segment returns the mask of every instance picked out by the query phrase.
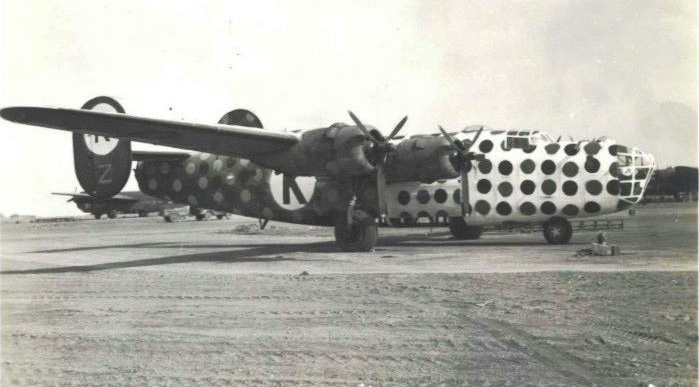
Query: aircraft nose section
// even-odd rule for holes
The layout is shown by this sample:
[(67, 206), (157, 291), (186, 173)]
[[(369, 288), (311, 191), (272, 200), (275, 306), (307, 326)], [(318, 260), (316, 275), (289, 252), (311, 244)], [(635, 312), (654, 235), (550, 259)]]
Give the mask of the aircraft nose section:
[(619, 166), (618, 170), (619, 190), (619, 199), (632, 204), (636, 204), (641, 200), (649, 182), (656, 165), (654, 156), (637, 148), (621, 146), (617, 146), (617, 157)]

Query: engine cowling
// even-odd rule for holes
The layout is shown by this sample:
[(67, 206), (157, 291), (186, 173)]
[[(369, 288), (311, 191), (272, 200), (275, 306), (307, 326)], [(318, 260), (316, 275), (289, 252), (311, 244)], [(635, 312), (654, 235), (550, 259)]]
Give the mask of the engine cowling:
[(425, 183), (431, 183), (438, 180), (458, 178), (459, 173), (454, 167), (449, 159), (451, 147), (447, 139), (441, 136), (439, 137), (423, 135), (417, 135), (401, 141), (393, 152), (389, 154), (386, 164), (386, 178), (389, 183), (405, 181), (419, 181)]
[(326, 175), (338, 177), (358, 175), (372, 173), (375, 169), (375, 163), (370, 160), (367, 150), (371, 147), (365, 135), (356, 127), (343, 124), (335, 124), (329, 127), (309, 130), (304, 132), (298, 144), (287, 151), (255, 158), (254, 161), (259, 164), (291, 175), (302, 176), (317, 176)]

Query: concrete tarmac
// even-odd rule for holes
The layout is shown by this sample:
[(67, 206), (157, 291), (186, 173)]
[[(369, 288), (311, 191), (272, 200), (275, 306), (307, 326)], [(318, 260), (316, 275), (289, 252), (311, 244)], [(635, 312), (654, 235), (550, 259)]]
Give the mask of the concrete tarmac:
[(586, 385), (697, 385), (697, 208), (695, 203), (639, 206), (636, 216), (625, 218), (625, 229), (607, 232), (609, 242), (621, 245), (622, 255), (611, 257), (574, 257), (577, 250), (588, 247), (596, 233), (577, 233), (569, 245), (548, 246), (540, 234), (506, 233), (486, 234), (478, 241), (454, 241), (444, 229), (383, 229), (375, 252), (363, 254), (340, 253), (333, 242), (332, 229), (271, 223), (265, 231), (255, 229), (256, 220), (236, 217), (229, 220), (166, 222), (157, 217), (59, 223), (1, 224), (2, 354), (2, 385), (476, 385), (557, 386)]

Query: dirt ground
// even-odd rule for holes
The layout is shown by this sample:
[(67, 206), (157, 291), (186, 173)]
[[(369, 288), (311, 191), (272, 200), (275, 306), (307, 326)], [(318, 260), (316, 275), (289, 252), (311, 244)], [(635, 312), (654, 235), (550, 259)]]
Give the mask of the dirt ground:
[(621, 244), (623, 255), (612, 257), (574, 257), (576, 251), (588, 246), (595, 233), (577, 233), (569, 246), (548, 246), (540, 234), (490, 234), (477, 241), (454, 241), (442, 230), (381, 230), (381, 242), (373, 254), (337, 253), (330, 229), (272, 224), (262, 233), (251, 226), (257, 221), (241, 218), (219, 221), (165, 223), (159, 218), (84, 221), (56, 224), (3, 224), (1, 232), (2, 356), (2, 385), (305, 385), (394, 386), (417, 385), (530, 386), (697, 386), (697, 208), (695, 204), (639, 206), (636, 216), (625, 218), (625, 229), (607, 233), (609, 242)]

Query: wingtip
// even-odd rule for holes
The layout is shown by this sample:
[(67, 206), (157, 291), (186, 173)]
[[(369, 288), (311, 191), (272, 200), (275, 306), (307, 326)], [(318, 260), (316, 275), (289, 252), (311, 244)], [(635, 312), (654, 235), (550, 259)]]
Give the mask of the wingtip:
[(25, 110), (28, 108), (20, 107), (8, 107), (0, 109), (0, 117), (8, 121), (14, 122), (21, 123), (26, 121), (26, 115)]

